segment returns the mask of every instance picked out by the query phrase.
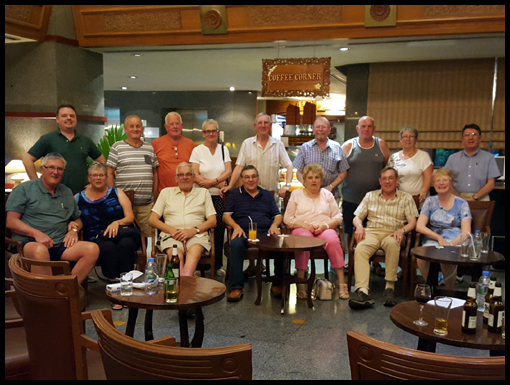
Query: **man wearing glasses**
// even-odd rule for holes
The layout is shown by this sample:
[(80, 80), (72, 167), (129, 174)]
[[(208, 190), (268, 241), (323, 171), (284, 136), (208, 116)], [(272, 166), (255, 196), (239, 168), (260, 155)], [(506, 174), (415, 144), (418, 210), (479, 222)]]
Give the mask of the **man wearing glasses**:
[(192, 152), (195, 147), (194, 142), (190, 139), (182, 136), (182, 131), (183, 125), (181, 116), (177, 112), (173, 111), (166, 115), (165, 120), (165, 128), (168, 134), (156, 139), (151, 142), (160, 165), (157, 170), (158, 180), (158, 188), (160, 192), (167, 187), (174, 187), (178, 185), (175, 179), (177, 166), (182, 162), (189, 162)]
[[(182, 276), (193, 276), (201, 255), (204, 249), (210, 251), (211, 245), (208, 230), (216, 226), (216, 214), (210, 193), (207, 189), (194, 187), (194, 173), (191, 163), (183, 162), (176, 167), (175, 181), (178, 185), (174, 187), (166, 188), (161, 191), (153, 208), (149, 220), (149, 225), (160, 230), (159, 240), (156, 245), (163, 252), (171, 257), (173, 245), (177, 245), (180, 261)], [(183, 264), (184, 247), (186, 250), (186, 263)], [(164, 222), (159, 219), (163, 217)]]
[[(72, 191), (61, 183), (66, 165), (65, 159), (59, 153), (49, 153), (42, 159), (41, 178), (28, 181), (19, 185), (12, 191), (6, 204), (6, 226), (11, 229), (13, 238), (23, 243), (23, 252), (25, 257), (45, 261), (57, 261), (61, 260), (77, 262), (70, 273), (77, 276), (79, 284), (83, 281), (94, 266), (99, 255), (99, 247), (93, 242), (78, 241), (78, 233), (83, 226), (80, 217), (81, 213), (74, 198)], [(51, 269), (47, 267), (33, 267), (32, 272), (36, 274), (51, 275)]]
[(88, 173), (87, 158), (89, 156), (94, 160), (105, 164), (105, 159), (98, 148), (89, 137), (76, 133), (76, 127), (78, 122), (75, 108), (69, 104), (62, 104), (57, 109), (56, 121), (58, 125), (59, 129), (44, 135), (40, 138), (22, 159), (29, 179), (38, 179), (34, 162), (49, 153), (57, 153), (61, 154), (68, 164), (67, 169), (62, 178), (62, 184), (68, 187), (74, 192), (81, 191), (88, 182), (87, 177)]
[(461, 196), (467, 201), (474, 201), (481, 200), (486, 201), (490, 200), (489, 194), (493, 189), (495, 185), (495, 181), (500, 175), (494, 156), (488, 152), (479, 148), (482, 139), (481, 128), (476, 124), (469, 124), (463, 127), (462, 136), (463, 134), (462, 143), (465, 149), (455, 153), (450, 156), (445, 164), (444, 168), (452, 171), (454, 178), (454, 192), (457, 196)]

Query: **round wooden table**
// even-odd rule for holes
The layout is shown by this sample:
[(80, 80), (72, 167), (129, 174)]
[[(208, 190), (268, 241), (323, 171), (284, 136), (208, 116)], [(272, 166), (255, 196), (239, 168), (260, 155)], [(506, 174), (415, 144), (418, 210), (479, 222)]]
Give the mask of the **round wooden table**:
[[(285, 311), (285, 306), (288, 288), (291, 283), (308, 283), (307, 298), (309, 308), (313, 307), (311, 296), (312, 287), (315, 279), (315, 264), (313, 258), (311, 265), (312, 266), (311, 273), (308, 280), (290, 275), (290, 267), (289, 260), (294, 252), (299, 251), (310, 251), (316, 249), (323, 248), (325, 244), (324, 240), (317, 238), (298, 235), (286, 235), (274, 235), (262, 236), (258, 243), (250, 243), (254, 246), (260, 249), (271, 253), (269, 258), (284, 258), (284, 264), (283, 269), (284, 273), (284, 277), (270, 277), (269, 274), (263, 279), (266, 281), (278, 283), (282, 285), (282, 295), (281, 314), (283, 315)], [(262, 265), (262, 258), (267, 256), (259, 253), (258, 261), (256, 269), (256, 274), (258, 295), (254, 305), (260, 305), (262, 293), (262, 279), (260, 270)]]
[(448, 325), (448, 334), (445, 336), (439, 336), (433, 332), (435, 321), (434, 306), (426, 304), (423, 310), (423, 318), (429, 325), (419, 327), (412, 322), (419, 318), (419, 304), (415, 301), (409, 301), (398, 304), (392, 308), (390, 315), (391, 321), (398, 327), (409, 333), (419, 337), (417, 350), (435, 352), (437, 342), (454, 346), (485, 350), (489, 350), (491, 356), (500, 355), (504, 355), (505, 351), (505, 339), (503, 339), (501, 333), (497, 334), (488, 332), (486, 324), (483, 324), (483, 314), (478, 311), (476, 333), (473, 335), (462, 333), (461, 323), (462, 317), (462, 306), (451, 309), (449, 314)]
[(202, 311), (202, 307), (213, 304), (224, 298), (226, 289), (225, 285), (218, 281), (206, 278), (196, 277), (183, 277), (181, 279), (181, 286), (177, 303), (166, 303), (164, 299), (164, 292), (162, 283), (159, 285), (156, 293), (152, 295), (146, 295), (145, 290), (133, 289), (133, 295), (129, 296), (121, 296), (120, 292), (112, 292), (106, 291), (107, 299), (114, 303), (124, 305), (129, 308), (129, 313), (126, 331), (126, 335), (133, 337), (136, 320), (139, 308), (146, 309), (145, 328), (145, 340), (153, 340), (152, 325), (152, 314), (153, 310), (179, 310), (180, 342), (180, 347), (189, 347), (190, 343), (188, 331), (187, 310), (194, 309), (196, 313), (195, 332), (193, 339), (191, 343), (191, 347), (201, 347), (204, 336), (204, 320)]
[[(438, 248), (434, 246), (422, 246), (411, 249), (411, 254), (416, 258), (425, 260), (430, 262), (430, 268), (428, 276), (427, 283), (431, 288), (432, 293), (432, 297), (438, 295), (437, 285), (439, 272), (441, 263), (468, 267), (476, 269), (474, 275), (477, 281), (481, 273), (483, 266), (495, 264), (504, 260), (504, 256), (498, 252), (490, 251), (486, 254), (482, 254), (480, 258), (476, 260), (472, 260), (468, 258), (460, 256), (460, 247), (452, 246), (446, 246), (442, 248)], [(459, 292), (440, 293), (455, 297), (459, 297)], [(411, 296), (413, 293), (413, 288), (411, 288)], [(467, 298), (464, 293), (463, 299)]]

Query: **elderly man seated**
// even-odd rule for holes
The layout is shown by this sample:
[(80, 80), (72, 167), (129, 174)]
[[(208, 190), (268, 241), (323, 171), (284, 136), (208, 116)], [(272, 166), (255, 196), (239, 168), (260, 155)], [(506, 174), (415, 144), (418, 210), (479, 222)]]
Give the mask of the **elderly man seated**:
[[(349, 301), (349, 306), (353, 309), (362, 309), (373, 305), (375, 301), (369, 296), (370, 257), (381, 247), (385, 252), (386, 278), (386, 287), (383, 293), (384, 306), (392, 306), (396, 305), (394, 293), (394, 284), (397, 280), (397, 270), (401, 245), (406, 233), (412, 231), (416, 226), (418, 214), (415, 202), (410, 194), (397, 190), (397, 186), (399, 182), (398, 172), (389, 166), (381, 170), (379, 181), (382, 189), (368, 192), (354, 213), (355, 217), (353, 223), (356, 229), (354, 235), (357, 245), (354, 256), (355, 260), (355, 276), (356, 282), (354, 295)], [(364, 218), (368, 219), (367, 229), (365, 230), (362, 225)]]
[[(83, 281), (94, 266), (99, 255), (99, 248), (95, 243), (78, 240), (78, 234), (82, 226), (81, 215), (71, 190), (61, 183), (64, 171), (67, 163), (59, 153), (49, 153), (42, 159), (41, 178), (28, 181), (17, 186), (10, 195), (6, 205), (7, 216), (6, 221), (6, 226), (11, 229), (13, 238), (22, 242), (24, 255), (29, 258), (46, 261), (57, 261), (62, 260), (76, 262), (71, 274), (77, 276), (79, 284)], [(32, 272), (38, 274), (51, 275), (51, 269), (47, 267), (33, 267)]]
[[(159, 249), (170, 256), (172, 252), (173, 245), (177, 245), (180, 260), (182, 276), (193, 276), (199, 260), (204, 249), (210, 251), (211, 243), (207, 230), (216, 226), (216, 214), (210, 193), (207, 189), (194, 186), (194, 173), (191, 163), (181, 162), (177, 167), (175, 176), (178, 186), (165, 188), (161, 191), (152, 211), (149, 221), (149, 225), (160, 230), (158, 245)], [(183, 263), (184, 246), (186, 250), (186, 264)], [(159, 219), (163, 217), (164, 223)]]
[[(273, 195), (268, 191), (258, 186), (259, 176), (257, 169), (251, 165), (246, 165), (241, 172), (243, 186), (233, 189), (228, 196), (223, 217), (224, 223), (233, 229), (231, 243), (231, 276), (230, 291), (227, 301), (236, 303), (242, 299), (244, 286), (243, 263), (249, 244), (247, 238), (250, 216), (253, 222), (257, 224), (258, 237), (268, 234), (280, 234), (279, 226), (283, 219), (276, 205)], [(275, 262), (275, 275), (281, 275), (283, 271), (282, 260), (278, 258)], [(281, 295), (281, 288), (273, 286), (271, 290), (274, 295)]]

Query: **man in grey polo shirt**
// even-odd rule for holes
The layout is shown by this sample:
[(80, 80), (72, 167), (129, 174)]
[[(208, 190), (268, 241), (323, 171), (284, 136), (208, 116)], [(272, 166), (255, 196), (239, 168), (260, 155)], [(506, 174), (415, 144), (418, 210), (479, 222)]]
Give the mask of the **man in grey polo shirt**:
[[(38, 260), (49, 261), (63, 260), (77, 262), (70, 273), (77, 276), (79, 284), (83, 281), (94, 266), (99, 255), (99, 248), (95, 243), (78, 240), (78, 234), (83, 225), (80, 218), (81, 213), (74, 198), (72, 191), (61, 183), (62, 178), (66, 165), (64, 158), (59, 153), (49, 153), (42, 159), (41, 178), (28, 181), (14, 188), (6, 204), (6, 226), (12, 230), (13, 238), (23, 243), (23, 252), (26, 257)], [(51, 269), (47, 267), (33, 267), (32, 272), (45, 275), (51, 275)]]
[(444, 168), (452, 171), (454, 178), (454, 193), (468, 201), (485, 200), (490, 200), (489, 193), (494, 189), (495, 181), (500, 175), (494, 156), (489, 152), (479, 148), (482, 138), (481, 130), (479, 126), (475, 124), (469, 124), (463, 127), (462, 136), (463, 134), (462, 142), (465, 149), (455, 153), (450, 156), (445, 164)]

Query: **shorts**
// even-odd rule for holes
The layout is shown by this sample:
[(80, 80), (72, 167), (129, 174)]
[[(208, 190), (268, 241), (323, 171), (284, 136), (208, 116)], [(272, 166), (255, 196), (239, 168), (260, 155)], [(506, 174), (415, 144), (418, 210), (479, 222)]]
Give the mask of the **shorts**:
[[(52, 261), (60, 261), (63, 253), (65, 252), (67, 248), (65, 247), (64, 243), (59, 244), (61, 245), (54, 246), (48, 250), (51, 262)], [(35, 242), (35, 240), (31, 241), (22, 241), (23, 249), (27, 243)]]
[[(158, 242), (157, 241), (156, 246), (164, 253), (168, 248), (172, 248), (175, 243), (178, 249), (184, 252), (184, 247), (183, 242), (173, 239), (170, 234), (162, 232), (161, 231)], [(211, 242), (208, 234), (203, 236), (194, 236), (186, 241), (186, 249), (188, 249), (195, 244), (199, 244), (203, 246), (206, 251), (210, 251), (211, 247)]]

